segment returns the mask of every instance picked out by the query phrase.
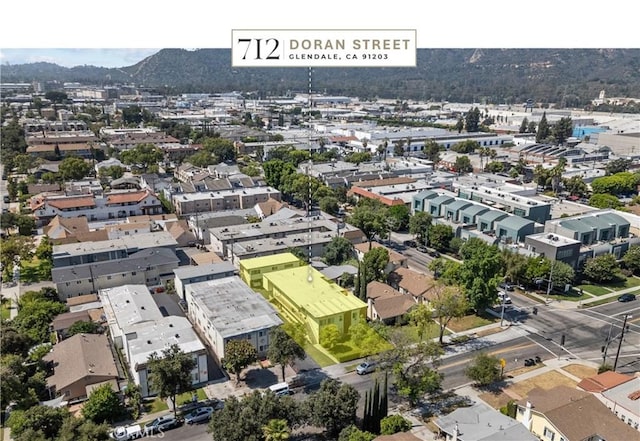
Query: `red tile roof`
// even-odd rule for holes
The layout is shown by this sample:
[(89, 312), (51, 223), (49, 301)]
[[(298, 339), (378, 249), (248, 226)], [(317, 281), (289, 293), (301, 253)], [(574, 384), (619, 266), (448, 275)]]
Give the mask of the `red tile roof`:
[(47, 204), (52, 207), (59, 209), (73, 208), (80, 207), (92, 207), (96, 206), (94, 196), (83, 196), (81, 197), (70, 197), (54, 199), (48, 199), (44, 201)]
[(139, 202), (143, 200), (152, 193), (146, 190), (145, 191), (114, 194), (107, 196), (107, 205), (112, 204), (117, 204), (131, 202)]
[(603, 392), (624, 383), (633, 379), (634, 377), (612, 371), (607, 371), (595, 376), (584, 379), (578, 383), (577, 387), (588, 392)]
[(373, 193), (363, 188), (357, 187), (352, 187), (347, 194), (352, 195), (357, 194), (359, 196), (377, 200), (386, 205), (390, 206), (401, 205), (405, 204), (403, 200), (399, 199), (393, 199)]

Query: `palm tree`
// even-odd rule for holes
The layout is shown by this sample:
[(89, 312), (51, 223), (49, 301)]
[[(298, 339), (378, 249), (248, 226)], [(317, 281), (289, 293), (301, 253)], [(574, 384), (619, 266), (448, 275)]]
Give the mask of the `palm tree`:
[(262, 427), (265, 441), (279, 441), (288, 440), (290, 436), (291, 431), (287, 424), (287, 421), (283, 419), (271, 419), (267, 425)]

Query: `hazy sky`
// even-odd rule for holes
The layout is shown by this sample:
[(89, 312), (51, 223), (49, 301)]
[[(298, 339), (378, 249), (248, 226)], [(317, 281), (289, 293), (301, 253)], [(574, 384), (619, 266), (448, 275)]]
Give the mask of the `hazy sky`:
[(80, 48), (76, 49), (64, 48), (57, 49), (51, 48), (45, 48), (41, 49), (0, 49), (0, 64), (18, 64), (40, 62), (49, 62), (57, 64), (61, 66), (70, 67), (82, 65), (91, 65), (103, 67), (124, 67), (134, 65), (148, 56), (155, 53), (160, 49), (96, 49)]

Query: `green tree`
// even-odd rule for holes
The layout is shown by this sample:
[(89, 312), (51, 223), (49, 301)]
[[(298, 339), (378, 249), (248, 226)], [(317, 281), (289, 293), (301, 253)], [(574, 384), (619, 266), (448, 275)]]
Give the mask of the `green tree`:
[(465, 373), (469, 379), (473, 380), (478, 386), (486, 386), (495, 382), (501, 379), (501, 370), (499, 366), (499, 359), (496, 357), (483, 352), (482, 352), (475, 356), (473, 362), (465, 369)]
[(423, 395), (435, 393), (440, 390), (443, 377), (436, 369), (439, 363), (439, 359), (444, 353), (443, 349), (436, 343), (429, 341), (420, 343), (416, 346), (399, 351), (394, 355), (395, 360), (393, 364), (393, 376), (398, 394), (408, 399), (411, 406), (415, 406)]
[(450, 241), (454, 236), (453, 230), (449, 225), (439, 224), (434, 224), (429, 227), (428, 234), (428, 242), (431, 247), (439, 251), (445, 251)]
[[(480, 145), (477, 141), (471, 140), (465, 140), (455, 144), (451, 148), (451, 150), (458, 153), (462, 153), (469, 154), (481, 149)], [(485, 156), (488, 149), (484, 149), (481, 154)]]
[(224, 408), (216, 412), (215, 417), (209, 422), (209, 428), (213, 441), (264, 441), (264, 435), (263, 428), (268, 425), (270, 421), (278, 419), (286, 421), (288, 428), (294, 428), (302, 424), (304, 415), (298, 402), (288, 395), (280, 397), (269, 391), (265, 393), (254, 391), (253, 393), (246, 395), (241, 398), (232, 395), (226, 399)]
[(432, 309), (431, 314), (439, 328), (439, 344), (444, 346), (444, 335), (448, 325), (452, 319), (464, 317), (470, 308), (470, 305), (466, 298), (456, 287), (439, 284), (433, 288), (433, 295), (429, 305)]
[(358, 429), (355, 425), (350, 425), (341, 430), (338, 437), (338, 441), (372, 441), (378, 436), (372, 433)]
[(425, 244), (425, 240), (427, 239), (429, 229), (432, 223), (432, 217), (429, 213), (420, 211), (415, 213), (409, 220), (409, 232), (416, 237), (416, 240), (421, 244)]
[(622, 158), (618, 158), (607, 163), (605, 169), (607, 175), (612, 175), (623, 172), (627, 172), (632, 163), (631, 159)]
[(346, 427), (356, 422), (356, 412), (359, 398), (359, 394), (353, 386), (346, 384), (341, 384), (338, 380), (332, 379), (327, 379), (322, 381), (319, 390), (311, 395), (306, 402), (310, 422), (314, 425), (325, 428), (329, 434), (335, 437)]
[(362, 264), (366, 269), (366, 274), (365, 279), (367, 284), (372, 281), (375, 280), (383, 282), (386, 280), (386, 269), (389, 262), (389, 253), (387, 249), (383, 247), (376, 247), (364, 254)]
[(121, 161), (125, 164), (133, 165), (141, 169), (145, 174), (151, 166), (157, 166), (157, 164), (163, 160), (164, 154), (161, 149), (150, 143), (142, 143), (131, 149), (125, 151), (120, 154)]
[(65, 408), (55, 408), (41, 405), (37, 405), (23, 411), (21, 410), (12, 411), (6, 425), (10, 426), (12, 438), (21, 441), (32, 441), (24, 436), (29, 429), (35, 430), (43, 435), (45, 439), (51, 440), (57, 437), (65, 420), (70, 417), (69, 411)]
[(390, 230), (395, 232), (400, 231), (406, 230), (409, 224), (410, 218), (410, 209), (404, 204), (400, 205), (395, 205), (388, 208), (387, 212), (388, 226)]
[(587, 278), (596, 283), (609, 283), (621, 277), (620, 268), (619, 264), (613, 254), (608, 253), (587, 259), (584, 266), (583, 273)]
[(79, 180), (85, 178), (91, 169), (91, 164), (87, 162), (83, 159), (78, 157), (71, 156), (63, 159), (59, 165), (59, 171), (61, 175), (64, 180)]
[(464, 156), (457, 156), (453, 166), (454, 171), (461, 173), (469, 173), (473, 171), (473, 167), (470, 160), (468, 156), (462, 155)]
[(49, 237), (45, 235), (42, 238), (34, 254), (41, 260), (52, 260), (53, 250), (53, 245)]
[(613, 208), (614, 209), (622, 207), (624, 205), (616, 196), (609, 194), (604, 194), (593, 194), (589, 199), (588, 204), (593, 207), (601, 209)]
[(420, 303), (412, 308), (407, 314), (408, 319), (410, 324), (416, 327), (418, 336), (421, 342), (428, 331), (430, 327), (434, 322), (431, 309), (424, 303)]
[(298, 359), (303, 359), (307, 356), (304, 350), (286, 331), (282, 326), (271, 329), (269, 336), (269, 346), (267, 356), (270, 361), (281, 365), (281, 369), (283, 380), (285, 382), (285, 366), (291, 364)]
[(605, 193), (613, 195), (633, 193), (640, 181), (640, 174), (627, 172), (621, 172), (613, 175), (597, 178), (592, 181), (591, 186), (593, 192), (597, 194), (601, 193)]
[(280, 419), (271, 419), (267, 425), (263, 427), (264, 441), (283, 441), (289, 439), (291, 432), (289, 428), (286, 420)]
[(353, 244), (347, 239), (341, 236), (334, 236), (325, 249), (323, 259), (327, 265), (341, 265), (346, 261), (353, 257)]
[(460, 133), (461, 133), (464, 127), (465, 121), (464, 123), (464, 118), (461, 116), (460, 116), (457, 121), (454, 127), (457, 132)]
[(72, 324), (67, 330), (67, 335), (68, 337), (72, 336), (76, 334), (98, 334), (100, 330), (100, 325), (95, 322), (91, 321), (85, 321), (79, 320)]
[(350, 154), (344, 158), (345, 162), (348, 162), (358, 164), (365, 162), (370, 162), (372, 158), (371, 153), (367, 152), (355, 152)]
[(381, 421), (381, 435), (392, 435), (396, 433), (409, 431), (413, 427), (412, 423), (401, 415), (395, 414), (384, 417)]
[(500, 281), (503, 262), (501, 254), (498, 248), (490, 245), (478, 238), (471, 238), (464, 245), (459, 252), (463, 262), (459, 272), (459, 279), (465, 290), (465, 293), (472, 307), (477, 311), (482, 311), (492, 303), (496, 297), (497, 287)]
[(546, 141), (550, 134), (550, 128), (546, 116), (546, 112), (544, 112), (538, 125), (536, 133), (536, 142), (541, 143)]
[(465, 127), (467, 132), (476, 132), (479, 130), (480, 114), (478, 107), (475, 107), (467, 112), (465, 115)]
[(29, 337), (33, 342), (38, 343), (48, 342), (50, 334), (49, 326), (54, 317), (59, 314), (66, 312), (67, 308), (63, 303), (42, 298), (31, 300), (23, 296), (20, 301), (18, 314), (12, 321), (12, 323), (18, 331)]
[(104, 384), (92, 390), (87, 401), (83, 404), (82, 413), (85, 418), (99, 424), (105, 422), (112, 423), (119, 420), (125, 413), (126, 410), (117, 393), (112, 388), (110, 384)]
[(97, 424), (92, 421), (73, 417), (65, 419), (60, 430), (56, 441), (75, 441), (79, 440), (86, 441), (109, 441), (109, 432), (111, 429), (106, 423), (102, 424)]
[(326, 196), (319, 200), (319, 206), (321, 210), (329, 214), (334, 216), (338, 214), (340, 208), (338, 199), (334, 196)]
[(551, 129), (552, 135), (554, 137), (556, 142), (560, 145), (564, 144), (568, 138), (572, 136), (573, 132), (573, 125), (571, 117), (563, 117), (553, 125)]
[(240, 339), (235, 339), (230, 341), (226, 344), (225, 351), (225, 356), (223, 360), (223, 366), (230, 372), (236, 375), (236, 384), (240, 383), (240, 374), (242, 370), (257, 360), (257, 353), (256, 349), (248, 340)]
[(622, 258), (622, 261), (625, 267), (626, 268), (631, 271), (635, 274), (640, 274), (640, 245), (632, 245), (625, 254)]
[(174, 414), (177, 418), (176, 396), (180, 393), (186, 392), (192, 388), (192, 370), (198, 365), (191, 354), (184, 353), (177, 344), (172, 344), (171, 346), (163, 350), (160, 356), (155, 352), (150, 355), (147, 362), (147, 367), (150, 372), (149, 379), (150, 389), (157, 392), (161, 399), (170, 398), (173, 405)]
[(424, 153), (428, 161), (432, 161), (435, 165), (439, 163), (440, 159), (440, 145), (435, 141), (430, 139), (425, 142), (423, 153)]
[(236, 157), (236, 150), (232, 141), (231, 140), (218, 137), (208, 138), (204, 139), (202, 143), (205, 150), (212, 154), (217, 158), (217, 162), (235, 161)]
[(529, 122), (527, 118), (525, 117), (524, 117), (521, 124), (519, 129), (519, 133), (526, 133), (528, 129), (528, 126)]
[(573, 176), (568, 179), (563, 179), (563, 184), (565, 189), (569, 194), (573, 196), (584, 197), (588, 192), (588, 188), (581, 176)]
[(330, 324), (321, 328), (319, 338), (321, 346), (330, 350), (339, 342), (340, 336), (340, 332), (335, 324)]
[(388, 231), (388, 226), (386, 220), (386, 207), (381, 203), (377, 201), (371, 201), (361, 200), (347, 220), (348, 223), (360, 229), (367, 238), (369, 245), (371, 251), (371, 243), (376, 236), (383, 239), (387, 237)]

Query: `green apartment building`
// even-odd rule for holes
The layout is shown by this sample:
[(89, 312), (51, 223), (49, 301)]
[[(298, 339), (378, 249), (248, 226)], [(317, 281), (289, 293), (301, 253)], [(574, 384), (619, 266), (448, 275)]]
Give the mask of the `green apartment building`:
[[(290, 322), (304, 324), (311, 343), (319, 343), (321, 328), (331, 324), (335, 324), (342, 335), (347, 334), (352, 324), (366, 320), (366, 312), (367, 304), (337, 284), (328, 280), (318, 271), (288, 253), (240, 261), (240, 272), (244, 281), (252, 287), (260, 287), (267, 293), (269, 299), (279, 311), (282, 318)], [(263, 278), (259, 285), (257, 279), (258, 275)]]
[(290, 253), (280, 253), (280, 254), (240, 260), (240, 269), (239, 274), (241, 278), (246, 284), (252, 288), (263, 289), (263, 275), (270, 272), (293, 268), (304, 266), (305, 262), (301, 261), (294, 255)]

